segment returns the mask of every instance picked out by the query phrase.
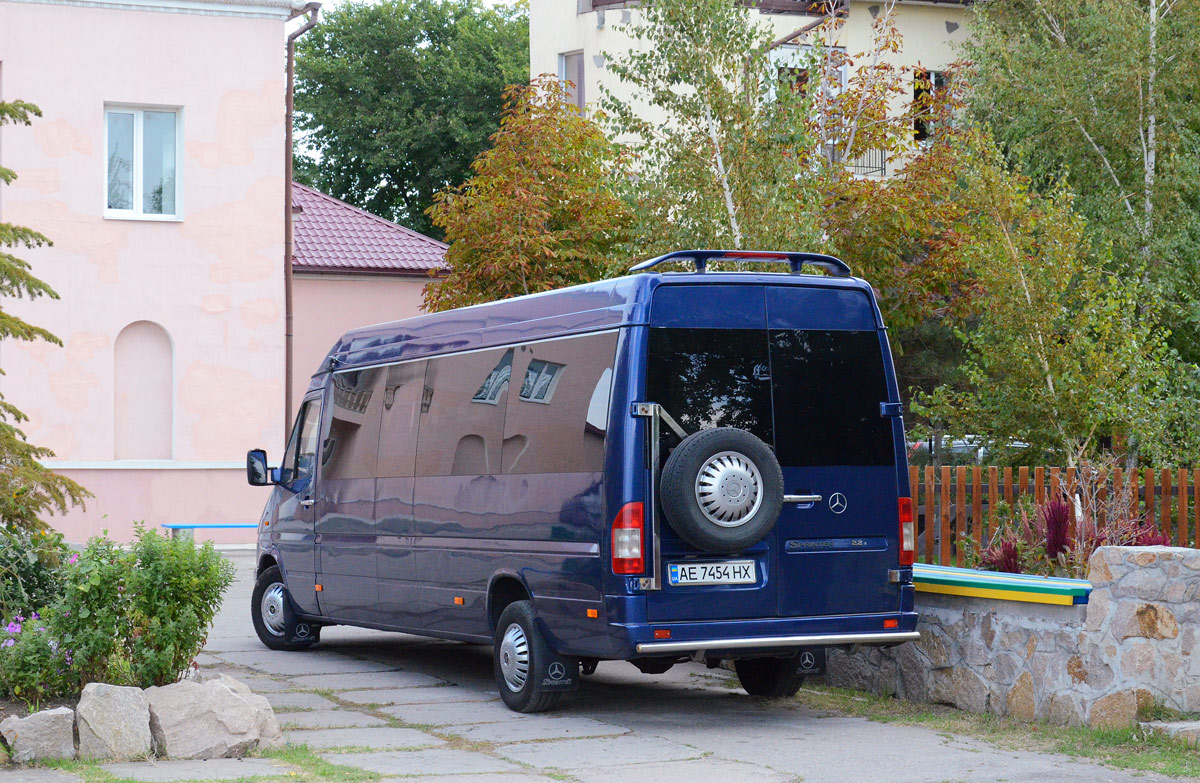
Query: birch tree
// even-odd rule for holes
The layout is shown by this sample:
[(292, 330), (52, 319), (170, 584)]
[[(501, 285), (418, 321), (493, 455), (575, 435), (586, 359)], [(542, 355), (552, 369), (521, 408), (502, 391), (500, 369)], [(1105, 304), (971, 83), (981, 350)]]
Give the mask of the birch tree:
[(637, 172), (631, 192), (638, 220), (634, 245), (639, 256), (682, 247), (722, 247), (736, 249), (811, 248), (819, 244), (818, 197), (811, 175), (812, 138), (805, 119), (811, 99), (803, 92), (782, 84), (769, 56), (771, 33), (755, 21), (749, 8), (729, 0), (649, 0), (638, 7), (639, 21), (624, 28), (639, 47), (627, 52), (609, 52), (608, 66), (635, 98), (623, 99), (606, 90), (600, 104), (612, 119), (612, 131), (631, 147)]
[[(1010, 172), (997, 149), (985, 146), (984, 151), (958, 173), (972, 195), (972, 207), (962, 215), (976, 239), (963, 249), (977, 286), (975, 323), (957, 331), (966, 348), (962, 388), (941, 387), (931, 395), (918, 395), (916, 412), (947, 427), (952, 434), (981, 436), (987, 444), (1005, 447), (993, 452), (1005, 458), (1030, 461), (1063, 460), (1072, 465), (1079, 455), (1096, 455), (1120, 438), (1139, 443), (1142, 455), (1165, 464), (1195, 464), (1200, 457), (1196, 368), (1183, 362), (1167, 342), (1171, 332), (1158, 324), (1157, 300), (1148, 294), (1139, 276), (1118, 274), (1092, 263), (1097, 253), (1089, 245), (1086, 222), (1073, 208), (1074, 197), (1060, 185), (1043, 195), (1033, 190), (1028, 179)], [(1026, 444), (1022, 452), (1009, 449), (1013, 442)]]
[(1194, 99), (1200, 71), (1200, 4), (1192, 0), (1104, 0), (1083, 4), (1069, 0), (1011, 0), (976, 4), (975, 36), (964, 52), (974, 63), (972, 104), (977, 117), (991, 123), (1010, 160), (1017, 162), (1039, 185), (1064, 179), (1077, 195), (1076, 207), (1087, 219), (1088, 233), (1097, 248), (1111, 248), (1111, 268), (1125, 275), (1136, 275), (1147, 296), (1132, 305), (1144, 317), (1154, 295), (1164, 296), (1165, 315), (1176, 327), (1172, 343), (1191, 360), (1200, 360), (1200, 174), (1200, 106)]

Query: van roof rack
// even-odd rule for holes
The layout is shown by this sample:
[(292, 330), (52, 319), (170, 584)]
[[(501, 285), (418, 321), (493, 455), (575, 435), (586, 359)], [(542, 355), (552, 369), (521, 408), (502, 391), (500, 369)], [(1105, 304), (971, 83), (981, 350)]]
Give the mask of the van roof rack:
[(836, 257), (824, 254), (803, 252), (727, 250), (704, 249), (675, 251), (634, 265), (629, 271), (638, 272), (650, 269), (660, 264), (675, 261), (693, 261), (696, 273), (705, 273), (708, 262), (715, 260), (775, 262), (790, 264), (792, 274), (801, 274), (802, 266), (807, 265), (819, 267), (835, 277), (845, 278), (851, 276), (851, 271), (848, 265)]

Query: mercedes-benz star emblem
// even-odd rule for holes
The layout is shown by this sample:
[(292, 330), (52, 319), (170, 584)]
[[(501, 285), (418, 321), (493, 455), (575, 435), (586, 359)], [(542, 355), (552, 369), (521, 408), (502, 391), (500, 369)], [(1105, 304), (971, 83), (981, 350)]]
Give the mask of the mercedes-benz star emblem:
[(565, 668), (560, 662), (554, 662), (549, 667), (548, 671), (549, 675), (552, 680), (560, 680), (564, 678), (565, 674)]
[(810, 652), (806, 652), (802, 653), (800, 660), (801, 667), (806, 670), (815, 668), (815, 656)]
[(828, 503), (831, 510), (836, 514), (842, 514), (846, 509), (848, 504), (846, 498), (842, 493), (838, 492), (833, 494), (829, 499)]

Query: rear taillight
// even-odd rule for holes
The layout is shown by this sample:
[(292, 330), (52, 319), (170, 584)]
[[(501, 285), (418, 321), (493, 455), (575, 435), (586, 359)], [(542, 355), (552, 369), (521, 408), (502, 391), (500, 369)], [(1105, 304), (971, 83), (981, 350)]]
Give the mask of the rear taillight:
[(899, 564), (903, 566), (914, 565), (916, 549), (916, 527), (913, 514), (912, 499), (907, 497), (900, 497), (898, 501), (899, 531)]
[(632, 502), (624, 505), (614, 519), (612, 529), (612, 569), (615, 574), (635, 575), (643, 573), (645, 569), (645, 562), (643, 553), (644, 525), (643, 502)]

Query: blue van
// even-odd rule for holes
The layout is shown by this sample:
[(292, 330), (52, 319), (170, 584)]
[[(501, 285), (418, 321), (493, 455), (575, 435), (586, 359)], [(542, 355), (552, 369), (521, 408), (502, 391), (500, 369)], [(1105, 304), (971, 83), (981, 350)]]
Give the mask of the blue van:
[[(492, 645), (499, 694), (514, 711), (549, 709), (602, 660), (628, 660), (647, 673), (662, 673), (679, 661), (732, 662), (747, 693), (792, 696), (805, 675), (822, 672), (826, 647), (851, 644), (892, 645), (917, 638), (912, 580), (915, 540), (901, 408), (886, 330), (871, 288), (837, 259), (819, 254), (696, 250), (672, 253), (632, 268), (641, 274), (357, 329), (338, 340), (309, 385), (279, 468), (269, 469), (262, 449), (248, 453), (248, 481), (275, 487), (260, 522), (252, 617), (257, 634), (269, 649), (300, 650), (317, 643), (322, 625), (346, 624)], [(707, 271), (709, 263), (749, 260), (790, 264), (790, 273)], [(693, 264), (695, 272), (660, 272), (663, 262)], [(826, 274), (804, 274), (804, 265), (822, 268)]]

